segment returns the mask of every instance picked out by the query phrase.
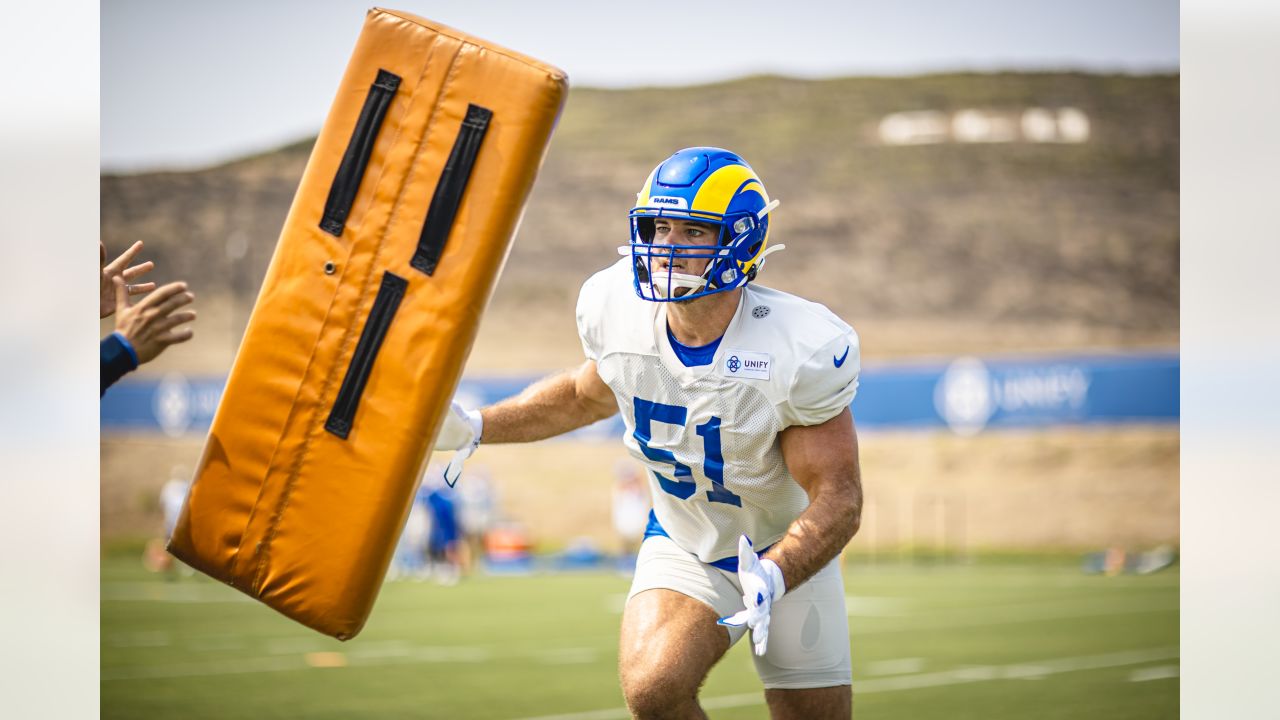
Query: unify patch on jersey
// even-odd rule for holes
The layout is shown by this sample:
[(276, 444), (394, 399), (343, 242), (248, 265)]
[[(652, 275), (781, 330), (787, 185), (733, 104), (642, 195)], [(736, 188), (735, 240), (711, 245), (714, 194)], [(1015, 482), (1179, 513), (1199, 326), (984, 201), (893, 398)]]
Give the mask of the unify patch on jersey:
[(721, 368), (721, 375), (725, 377), (765, 380), (770, 379), (771, 357), (769, 353), (728, 349)]

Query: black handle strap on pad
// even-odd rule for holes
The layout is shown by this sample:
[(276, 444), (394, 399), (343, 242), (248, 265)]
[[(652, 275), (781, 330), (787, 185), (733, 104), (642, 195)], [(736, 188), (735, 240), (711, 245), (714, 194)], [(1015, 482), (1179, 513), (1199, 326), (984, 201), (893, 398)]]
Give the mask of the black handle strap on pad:
[(492, 110), (470, 103), (449, 157), (442, 172), (429, 208), (415, 253), (409, 264), (427, 275), (432, 275), (443, 252), (482, 142), (492, 117)]
[(322, 230), (337, 237), (342, 235), (348, 215), (353, 204), (387, 111), (401, 81), (401, 77), (380, 68), (370, 89), (334, 179), (319, 226)]
[(330, 414), (325, 425), (326, 430), (344, 440), (348, 438), (361, 397), (373, 367), (377, 354), (406, 291), (408, 281), (390, 272), (384, 272), (380, 288), (365, 324)]

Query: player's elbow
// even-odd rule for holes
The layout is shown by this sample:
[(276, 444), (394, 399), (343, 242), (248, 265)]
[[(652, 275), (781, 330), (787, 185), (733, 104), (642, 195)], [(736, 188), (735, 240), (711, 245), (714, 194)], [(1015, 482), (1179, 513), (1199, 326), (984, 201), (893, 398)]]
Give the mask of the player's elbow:
[(861, 505), (856, 505), (851, 510), (848, 516), (849, 520), (847, 528), (848, 536), (851, 539), (858, 533), (861, 527)]
[(860, 488), (852, 479), (833, 474), (826, 476), (826, 481), (810, 488), (810, 506), (821, 520), (822, 533), (843, 547), (860, 529), (862, 504)]
[(849, 492), (842, 494), (841, 510), (842, 526), (848, 539), (853, 538), (861, 528), (862, 501), (860, 492)]
[(863, 503), (860, 483), (855, 472), (850, 474), (843, 482), (833, 483), (830, 502), (839, 520), (838, 524), (847, 541), (856, 535), (861, 526), (861, 518)]
[(594, 362), (588, 360), (578, 369), (573, 381), (574, 403), (578, 417), (582, 419), (584, 425), (610, 417), (619, 411), (611, 388), (601, 380), (597, 372)]
[(586, 393), (576, 392), (572, 405), (577, 426), (585, 426), (609, 417), (618, 411), (616, 404), (611, 402), (603, 402), (598, 398)]
[(598, 414), (596, 420), (602, 420), (611, 417), (619, 412), (619, 409), (615, 402), (609, 402), (607, 403), (602, 403), (597, 405), (597, 410)]

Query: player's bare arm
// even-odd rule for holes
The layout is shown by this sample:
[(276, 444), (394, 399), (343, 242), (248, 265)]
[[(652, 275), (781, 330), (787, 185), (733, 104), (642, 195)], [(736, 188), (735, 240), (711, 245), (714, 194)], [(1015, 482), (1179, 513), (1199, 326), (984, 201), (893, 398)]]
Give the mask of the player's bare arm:
[(793, 426), (780, 433), (781, 450), (789, 472), (810, 497), (810, 505), (789, 527), (785, 536), (763, 556), (777, 563), (783, 574), (787, 588), (794, 588), (809, 578), (839, 554), (859, 529), (863, 498), (860, 477), (856, 431), (850, 410), (846, 409), (831, 419), (816, 426)]
[(530, 442), (557, 436), (611, 416), (618, 412), (618, 407), (612, 390), (600, 378), (594, 361), (587, 360), (577, 368), (551, 376), (535, 383), (516, 396), (480, 410), (483, 421), (483, 440), (484, 444)]

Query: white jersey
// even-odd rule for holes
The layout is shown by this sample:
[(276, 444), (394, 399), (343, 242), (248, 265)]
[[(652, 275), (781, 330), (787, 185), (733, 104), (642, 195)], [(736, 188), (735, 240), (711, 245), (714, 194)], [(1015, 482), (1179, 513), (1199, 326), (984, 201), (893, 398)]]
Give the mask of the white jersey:
[(166, 537), (171, 536), (178, 520), (190, 486), (189, 481), (175, 477), (166, 482), (162, 487), (160, 495), (160, 503), (163, 514)]
[(613, 390), (628, 430), (623, 441), (632, 455), (647, 467), (656, 519), (677, 545), (708, 563), (736, 556), (738, 536), (745, 533), (759, 550), (780, 540), (791, 522), (808, 506), (808, 496), (790, 474), (782, 457), (778, 434), (789, 426), (822, 424), (848, 407), (856, 392), (860, 365), (858, 337), (851, 327), (821, 305), (770, 288), (748, 285), (710, 365), (686, 367), (673, 351), (666, 331), (666, 304), (642, 300), (634, 291), (630, 259), (626, 258), (586, 280), (577, 305), (578, 331), (588, 358), (596, 362), (599, 375)]

